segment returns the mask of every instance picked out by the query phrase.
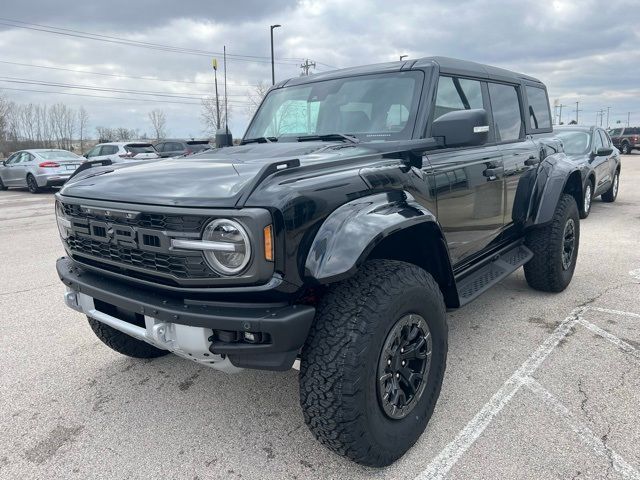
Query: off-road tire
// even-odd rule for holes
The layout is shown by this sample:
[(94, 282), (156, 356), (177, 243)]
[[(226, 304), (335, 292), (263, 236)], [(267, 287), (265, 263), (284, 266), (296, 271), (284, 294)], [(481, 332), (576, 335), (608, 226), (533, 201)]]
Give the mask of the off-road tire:
[(8, 190), (8, 187), (4, 185), (4, 184), (1, 178), (0, 179), (0, 191), (4, 191)]
[(159, 349), (145, 342), (138, 340), (107, 325), (92, 318), (87, 317), (89, 323), (96, 336), (106, 345), (117, 352), (130, 357), (137, 358), (155, 358), (167, 355), (169, 351)]
[(34, 194), (40, 193), (42, 190), (38, 185), (36, 180), (34, 176), (32, 174), (28, 174), (26, 178), (27, 184), (27, 186), (30, 192)]
[(629, 143), (625, 142), (621, 145), (621, 153), (626, 155), (627, 154), (631, 154), (631, 149)]
[[(534, 255), (532, 259), (524, 265), (524, 272), (527, 283), (534, 289), (547, 292), (561, 292), (567, 287), (571, 280), (574, 272), (579, 248), (579, 239), (580, 235), (578, 207), (574, 198), (567, 194), (562, 194), (557, 205), (551, 222), (542, 227), (536, 228), (527, 233), (525, 243)], [(573, 220), (575, 232), (575, 245), (570, 266), (564, 270), (563, 265), (563, 252), (565, 228), (569, 220)]]
[[(580, 219), (585, 219), (589, 216), (591, 209), (593, 199), (594, 187), (592, 180), (588, 180), (587, 184), (585, 185), (582, 203), (579, 207), (579, 215)], [(587, 194), (590, 197), (587, 203)]]
[(619, 176), (620, 172), (616, 171), (614, 176), (614, 180), (610, 188), (605, 192), (601, 196), (602, 201), (607, 203), (611, 203), (615, 201), (617, 197), (619, 190)]
[[(373, 260), (365, 263), (354, 277), (332, 286), (320, 303), (316, 318), (302, 352), (300, 375), (300, 399), (305, 421), (311, 431), (320, 442), (333, 451), (361, 464), (377, 467), (389, 465), (404, 454), (422, 434), (432, 414), (439, 395), (446, 364), (448, 330), (444, 300), (438, 285), (430, 274), (418, 267), (403, 262), (386, 260)], [(385, 339), (399, 319), (407, 313), (418, 314), (426, 320), (433, 340), (430, 370), (423, 394), (416, 402), (414, 409), (405, 418), (393, 419), (385, 415), (377, 391), (377, 369)]]

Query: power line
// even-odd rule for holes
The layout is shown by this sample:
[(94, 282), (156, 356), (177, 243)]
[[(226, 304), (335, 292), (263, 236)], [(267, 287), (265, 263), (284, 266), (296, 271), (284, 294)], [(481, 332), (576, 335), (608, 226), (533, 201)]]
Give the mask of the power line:
[[(0, 81), (10, 83), (32, 84), (35, 85), (69, 88), (108, 92), (122, 93), (144, 95), (167, 97), (192, 99), (192, 97), (202, 98), (210, 94), (207, 92), (198, 93), (178, 92), (173, 93), (169, 92), (163, 92), (144, 90), (139, 90), (92, 86), (72, 83), (52, 82), (13, 77), (0, 76)], [(230, 94), (236, 96), (247, 97), (243, 94)]]
[[(208, 51), (147, 42), (131, 40), (105, 35), (39, 24), (4, 18), (0, 18), (0, 25), (71, 37), (87, 39), (109, 43), (136, 47), (168, 52), (210, 57), (211, 56), (221, 56), (221, 52)], [(228, 54), (227, 57), (234, 61), (239, 61), (261, 63), (271, 63), (270, 57), (250, 55), (232, 54)], [(292, 65), (297, 63), (302, 58), (282, 58), (281, 61), (275, 62), (284, 65)]]
[[(82, 70), (53, 66), (38, 65), (25, 63), (5, 61), (0, 60), (0, 64), (4, 64), (20, 66), (46, 69), (64, 71), (82, 74), (87, 74), (111, 77), (132, 79), (150, 81), (157, 81), (173, 83), (180, 83), (194, 85), (205, 85), (209, 86), (213, 85), (213, 82), (202, 82), (182, 80), (176, 80), (160, 78), (153, 78), (142, 76), (135, 76), (120, 74)], [(258, 84), (237, 84), (230, 82), (230, 85), (236, 87), (256, 87)]]

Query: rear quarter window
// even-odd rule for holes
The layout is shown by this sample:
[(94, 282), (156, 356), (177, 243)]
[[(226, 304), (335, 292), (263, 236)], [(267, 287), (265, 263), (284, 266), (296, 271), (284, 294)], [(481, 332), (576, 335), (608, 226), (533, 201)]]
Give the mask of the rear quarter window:
[(528, 103), (528, 112), (531, 128), (535, 130), (551, 128), (551, 120), (549, 106), (546, 91), (541, 88), (530, 86), (525, 87)]

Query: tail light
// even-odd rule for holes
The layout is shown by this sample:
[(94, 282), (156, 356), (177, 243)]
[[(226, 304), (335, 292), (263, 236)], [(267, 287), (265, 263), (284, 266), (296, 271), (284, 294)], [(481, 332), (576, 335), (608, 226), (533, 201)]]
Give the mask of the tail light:
[(190, 155), (194, 152), (190, 149), (187, 149), (185, 152), (186, 155)]
[(60, 166), (58, 163), (51, 161), (47, 161), (39, 164), (39, 167), (44, 168), (56, 168)]

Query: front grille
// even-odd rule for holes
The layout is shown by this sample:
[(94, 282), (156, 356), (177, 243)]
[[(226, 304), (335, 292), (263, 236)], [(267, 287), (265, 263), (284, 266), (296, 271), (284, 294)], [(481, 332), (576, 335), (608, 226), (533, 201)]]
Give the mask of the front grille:
[(170, 255), (130, 248), (80, 237), (69, 237), (66, 242), (71, 250), (81, 255), (90, 255), (91, 257), (145, 269), (181, 278), (207, 278), (217, 276), (207, 266), (202, 255), (192, 256), (184, 256)]
[(134, 212), (129, 219), (119, 211), (110, 212), (101, 208), (87, 209), (74, 204), (63, 204), (63, 208), (72, 225), (72, 232), (65, 241), (72, 256), (79, 261), (101, 269), (149, 281), (174, 284), (183, 280), (202, 280), (219, 278), (218, 274), (209, 268), (202, 254), (194, 251), (174, 251), (170, 249), (172, 233), (199, 235), (203, 226), (211, 219), (207, 216)]
[[(149, 213), (142, 213), (135, 218), (130, 219), (126, 218), (118, 218), (117, 222), (124, 225), (134, 226), (165, 231), (169, 231), (189, 233), (199, 233), (209, 217), (193, 215), (180, 215)], [(79, 205), (69, 204), (63, 204), (65, 214), (70, 217), (87, 219), (92, 220), (114, 220), (109, 217), (98, 215), (84, 211)]]

